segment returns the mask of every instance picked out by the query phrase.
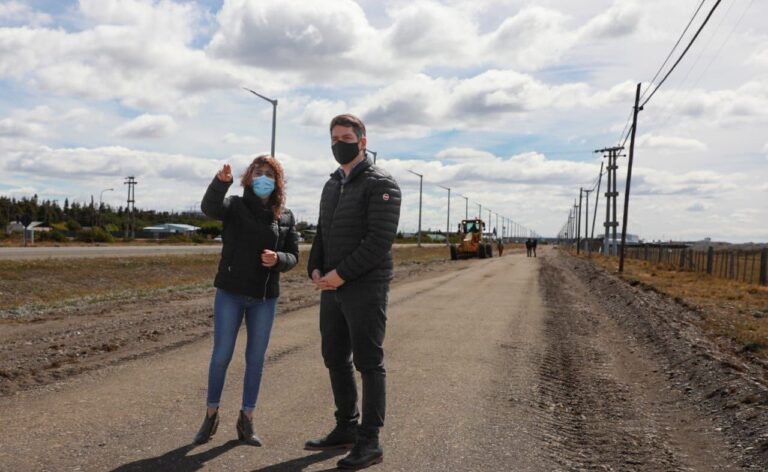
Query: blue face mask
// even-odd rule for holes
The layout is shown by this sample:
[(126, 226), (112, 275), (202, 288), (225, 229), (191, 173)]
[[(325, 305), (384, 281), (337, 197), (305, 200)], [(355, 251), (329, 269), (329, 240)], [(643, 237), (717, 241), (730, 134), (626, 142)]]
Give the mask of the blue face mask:
[(269, 196), (274, 191), (275, 183), (274, 179), (263, 175), (253, 179), (252, 184), (252, 188), (254, 192), (257, 196), (261, 198), (265, 198)]

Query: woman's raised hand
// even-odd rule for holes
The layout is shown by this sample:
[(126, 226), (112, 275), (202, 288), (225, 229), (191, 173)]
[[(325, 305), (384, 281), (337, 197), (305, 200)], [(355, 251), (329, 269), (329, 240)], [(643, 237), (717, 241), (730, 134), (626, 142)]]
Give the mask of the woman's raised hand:
[(231, 171), (231, 168), (229, 164), (225, 164), (221, 170), (216, 175), (218, 179), (222, 182), (232, 182), (233, 179)]

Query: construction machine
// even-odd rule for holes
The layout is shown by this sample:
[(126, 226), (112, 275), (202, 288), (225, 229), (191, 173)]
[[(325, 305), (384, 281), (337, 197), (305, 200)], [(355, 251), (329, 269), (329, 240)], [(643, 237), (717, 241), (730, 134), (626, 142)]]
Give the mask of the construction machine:
[(482, 258), (493, 257), (492, 245), (488, 239), (484, 237), (484, 232), (485, 224), (481, 219), (477, 218), (476, 219), (464, 220), (459, 224), (459, 233), (463, 236), (461, 244), (450, 244), (450, 255), (452, 260), (475, 257)]

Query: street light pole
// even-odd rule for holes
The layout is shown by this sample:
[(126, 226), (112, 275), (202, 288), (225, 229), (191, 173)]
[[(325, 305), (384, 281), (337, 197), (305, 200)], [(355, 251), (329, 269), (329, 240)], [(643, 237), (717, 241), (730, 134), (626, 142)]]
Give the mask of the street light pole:
[(465, 220), (469, 219), (468, 218), (468, 197), (464, 196), (465, 195), (460, 195), (460, 197), (465, 199)]
[(446, 237), (446, 246), (450, 245), (449, 239), (450, 235), (450, 213), (451, 193), (451, 189), (447, 187), (441, 186), (443, 185), (437, 185), (440, 187), (447, 190), (448, 192), (447, 216)]
[(421, 247), (421, 233), (422, 211), (422, 193), (423, 175), (415, 172), (411, 170), (407, 170), (411, 173), (418, 176), (420, 178), (419, 195), (419, 220), (418, 224), (417, 243), (418, 247)]
[(107, 191), (114, 191), (114, 189), (112, 188), (107, 188), (109, 189), (105, 189), (101, 190), (100, 194), (99, 205), (98, 213), (99, 225), (100, 226), (102, 225), (101, 216), (101, 210), (103, 197), (103, 193)]
[(250, 92), (255, 95), (272, 104), (273, 108), (272, 121), (271, 149), (271, 156), (275, 158), (275, 144), (276, 122), (276, 111), (278, 100), (276, 99), (271, 99), (260, 94), (248, 88), (244, 88), (245, 90)]

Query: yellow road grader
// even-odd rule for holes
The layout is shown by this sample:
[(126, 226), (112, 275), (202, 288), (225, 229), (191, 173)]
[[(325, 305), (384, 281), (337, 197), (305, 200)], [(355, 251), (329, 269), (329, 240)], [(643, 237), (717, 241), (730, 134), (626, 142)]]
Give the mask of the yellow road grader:
[(493, 257), (492, 245), (488, 239), (483, 236), (483, 231), (486, 225), (480, 218), (469, 220), (463, 220), (459, 225), (459, 231), (463, 238), (461, 244), (450, 244), (450, 255), (452, 260), (476, 257), (483, 259)]

